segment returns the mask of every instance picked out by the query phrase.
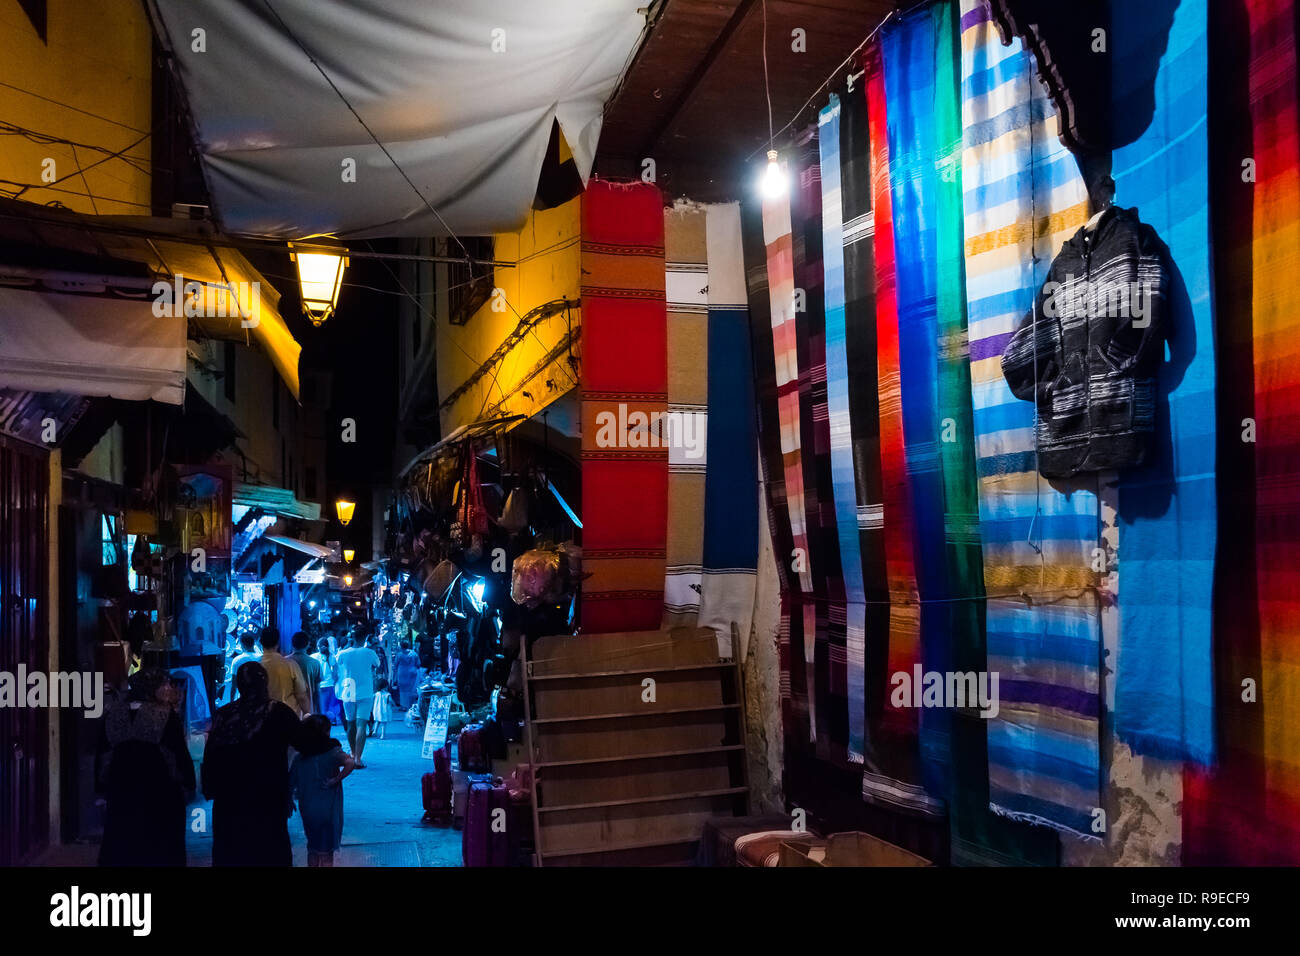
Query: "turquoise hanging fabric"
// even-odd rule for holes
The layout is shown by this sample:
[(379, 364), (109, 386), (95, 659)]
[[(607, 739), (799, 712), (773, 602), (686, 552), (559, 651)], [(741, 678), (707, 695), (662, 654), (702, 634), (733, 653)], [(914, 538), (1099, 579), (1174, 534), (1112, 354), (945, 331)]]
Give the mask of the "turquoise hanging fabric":
[(841, 202), (839, 98), (832, 94), (830, 104), (819, 113), (819, 133), (822, 203), (822, 240), (826, 342), (826, 373), (833, 503), (845, 601), (848, 755), (850, 762), (862, 763), (864, 750), (865, 710), (864, 658), (866, 610), (859, 539), (857, 490), (851, 432), (844, 276), (843, 231)]
[[(1215, 752), (1211, 619), (1216, 541), (1216, 373), (1210, 261), (1207, 108), (1208, 41), (1206, 0), (1182, 0), (1170, 17), (1157, 6), (1116, 4), (1112, 12), (1114, 116), (1117, 124), (1150, 117), (1137, 139), (1127, 142), (1136, 131), (1123, 131), (1112, 162), (1117, 204), (1135, 208), (1168, 246), (1173, 275), (1168, 304), (1171, 333), (1157, 388), (1157, 437), (1146, 463), (1121, 474), (1119, 497), (1120, 634), (1115, 705), (1115, 733), (1138, 753), (1210, 764)], [(1152, 51), (1163, 50), (1157, 63)]]

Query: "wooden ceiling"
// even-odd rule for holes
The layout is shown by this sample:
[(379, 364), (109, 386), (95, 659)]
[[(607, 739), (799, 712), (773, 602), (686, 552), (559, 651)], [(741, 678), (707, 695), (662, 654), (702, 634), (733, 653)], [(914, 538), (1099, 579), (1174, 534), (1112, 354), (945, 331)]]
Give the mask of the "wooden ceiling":
[[(607, 110), (597, 155), (596, 173), (609, 177), (640, 177), (644, 158), (655, 160), (657, 181), (667, 197), (686, 196), (707, 202), (738, 198), (765, 158), (769, 126), (763, 74), (764, 9), (766, 5), (767, 53), (773, 128), (779, 132), (835, 68), (841, 64), (896, 4), (890, 0), (664, 0), (653, 26)], [(778, 148), (789, 141), (792, 132), (814, 122), (827, 97), (823, 91), (788, 130), (775, 136)], [(794, 30), (804, 30), (806, 52), (792, 50)]]

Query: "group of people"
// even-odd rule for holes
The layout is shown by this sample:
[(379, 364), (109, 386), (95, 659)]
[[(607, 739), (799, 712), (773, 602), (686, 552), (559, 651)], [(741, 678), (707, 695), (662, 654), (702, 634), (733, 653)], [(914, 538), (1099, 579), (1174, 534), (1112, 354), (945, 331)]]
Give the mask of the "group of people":
[[(301, 631), (292, 637), (293, 654), (282, 655), (278, 630), (266, 627), (259, 635), (241, 634), (241, 653), (232, 661), (230, 686), (214, 716), (202, 759), (201, 788), (212, 802), (213, 865), (291, 865), (292, 856), (288, 825), (296, 801), (307, 841), (309, 866), (329, 866), (340, 843), (343, 823), (342, 779), (366, 766), (362, 758), (378, 698), (414, 694), (418, 669), (411, 668), (409, 645), (396, 655), (391, 669), (361, 631), (354, 631), (336, 654), (326, 642), (312, 655), (309, 636)], [(166, 670), (143, 669), (132, 676), (128, 693), (107, 708), (101, 755), (100, 789), (106, 804), (105, 832), (100, 855), (100, 865), (185, 865), (186, 808), (196, 789), (195, 772), (177, 707), (180, 692)], [(335, 708), (340, 711), (346, 729), (347, 751), (331, 737)], [(382, 674), (392, 674), (391, 690)]]

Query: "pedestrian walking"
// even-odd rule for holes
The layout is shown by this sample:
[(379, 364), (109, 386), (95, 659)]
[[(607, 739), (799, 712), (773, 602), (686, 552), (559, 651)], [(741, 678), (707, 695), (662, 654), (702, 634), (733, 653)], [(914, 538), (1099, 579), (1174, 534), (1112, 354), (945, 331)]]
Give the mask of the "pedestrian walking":
[(344, 820), (344, 800), (342, 782), (355, 768), (356, 762), (330, 734), (332, 726), (328, 718), (318, 714), (304, 719), (298, 755), (294, 759), (290, 775), (308, 848), (308, 865), (314, 867), (332, 867), (335, 852), (340, 846)]

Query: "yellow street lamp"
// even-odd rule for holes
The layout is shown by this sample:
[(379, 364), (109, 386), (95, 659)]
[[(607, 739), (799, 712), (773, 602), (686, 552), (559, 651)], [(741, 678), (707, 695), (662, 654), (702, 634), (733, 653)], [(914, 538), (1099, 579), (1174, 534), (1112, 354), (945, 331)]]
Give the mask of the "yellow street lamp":
[(296, 246), (289, 242), (291, 260), (296, 263), (300, 288), (300, 296), (303, 310), (313, 325), (319, 326), (331, 316), (337, 306), (343, 275), (349, 262), (342, 247), (336, 250), (328, 246)]
[(353, 579), (351, 575), (344, 575), (343, 579), (345, 587), (351, 587)]
[(356, 503), (345, 499), (340, 499), (336, 501), (336, 512), (340, 523), (345, 526), (351, 521), (356, 507)]
[(343, 549), (343, 555), (345, 562), (349, 564), (353, 562), (355, 555), (355, 549)]

